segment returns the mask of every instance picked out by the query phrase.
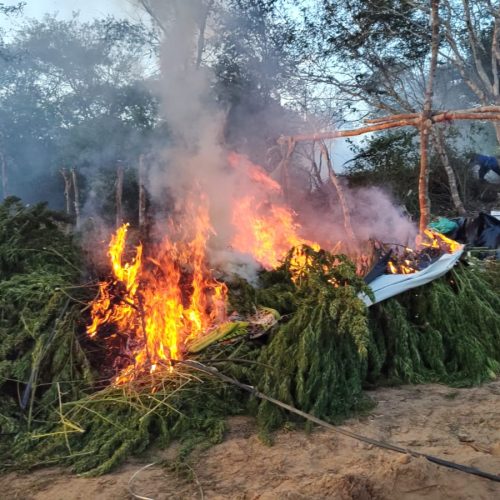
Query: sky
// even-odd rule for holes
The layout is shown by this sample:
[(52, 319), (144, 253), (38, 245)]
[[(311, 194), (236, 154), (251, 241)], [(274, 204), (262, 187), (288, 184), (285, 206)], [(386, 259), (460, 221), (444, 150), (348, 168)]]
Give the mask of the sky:
[[(70, 18), (73, 11), (80, 11), (81, 17), (86, 20), (96, 17), (102, 17), (109, 14), (117, 15), (121, 17), (129, 15), (133, 13), (133, 8), (129, 0), (32, 0), (23, 0), (26, 4), (24, 8), (24, 13), (29, 17), (39, 18), (48, 13), (57, 13), (60, 18)], [(19, 2), (15, 0), (4, 0), (5, 5), (14, 5)]]

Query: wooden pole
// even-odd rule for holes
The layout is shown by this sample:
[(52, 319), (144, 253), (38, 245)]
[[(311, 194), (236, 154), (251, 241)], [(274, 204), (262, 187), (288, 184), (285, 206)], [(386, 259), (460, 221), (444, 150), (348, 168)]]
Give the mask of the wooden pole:
[(139, 190), (139, 229), (142, 234), (145, 229), (146, 225), (146, 198), (145, 179), (146, 175), (145, 168), (145, 159), (142, 153), (139, 158), (138, 178)]
[(71, 171), (72, 179), (74, 194), (74, 203), (75, 217), (75, 221), (76, 229), (79, 229), (81, 221), (80, 214), (80, 196), (78, 184), (77, 173), (74, 167)]
[(379, 124), (348, 130), (340, 130), (321, 132), (310, 134), (300, 134), (292, 136), (283, 136), (277, 141), (281, 144), (285, 143), (290, 140), (294, 142), (317, 141), (362, 135), (371, 132), (406, 126), (413, 126), (418, 127), (420, 122), (420, 115), (416, 115), (416, 117), (412, 119), (404, 119), (396, 121), (389, 121)]
[(432, 27), (431, 50), (431, 59), (424, 101), (422, 116), (420, 124), (420, 163), (419, 186), (419, 205), (420, 213), (419, 230), (422, 235), (427, 227), (430, 220), (430, 201), (428, 191), (429, 165), (428, 154), (429, 136), (432, 125), (432, 108), (433, 86), (437, 65), (437, 59), (439, 44), (439, 0), (431, 0), (431, 21)]
[[(420, 128), (421, 122), (421, 113), (404, 113), (364, 120), (369, 126), (346, 130), (338, 130), (314, 133), (310, 134), (300, 134), (292, 136), (281, 136), (277, 143), (283, 144), (288, 141), (299, 142), (311, 142), (344, 137), (349, 137), (361, 135), (372, 132), (394, 128), (409, 126)], [(471, 120), (500, 121), (500, 106), (483, 106), (459, 110), (441, 110), (430, 111), (427, 118), (434, 124), (459, 120)]]
[(116, 228), (118, 229), (123, 223), (123, 208), (122, 206), (123, 188), (124, 170), (121, 162), (117, 163), (116, 171), (117, 175), (115, 188), (116, 187), (115, 195), (116, 205)]
[[(493, 106), (482, 106), (473, 108), (469, 108), (461, 110), (446, 111), (442, 110), (436, 111), (432, 111), (431, 118), (434, 123), (445, 120), (462, 119), (490, 119), (499, 120), (498, 116), (500, 113), (500, 106)], [(365, 119), (364, 122), (370, 124), (379, 124), (391, 121), (396, 121), (417, 119), (420, 117), (420, 113), (406, 113), (404, 114), (400, 114), (392, 115), (370, 119)], [(486, 118), (490, 116), (492, 118)]]
[(468, 466), (448, 461), (441, 458), (430, 455), (387, 442), (378, 440), (352, 432), (344, 427), (334, 425), (318, 418), (313, 415), (300, 410), (293, 406), (271, 397), (259, 391), (256, 387), (244, 384), (237, 380), (222, 373), (212, 366), (205, 365), (199, 362), (190, 360), (182, 361), (173, 360), (172, 365), (180, 364), (206, 374), (217, 378), (224, 382), (239, 388), (249, 393), (254, 397), (268, 402), (289, 412), (299, 416), (322, 427), (326, 428), (338, 434), (352, 438), (362, 442), (388, 450), (408, 455), (419, 458), (424, 458), (430, 462), (491, 480), (496, 482), (500, 482), (500, 476), (490, 473)]

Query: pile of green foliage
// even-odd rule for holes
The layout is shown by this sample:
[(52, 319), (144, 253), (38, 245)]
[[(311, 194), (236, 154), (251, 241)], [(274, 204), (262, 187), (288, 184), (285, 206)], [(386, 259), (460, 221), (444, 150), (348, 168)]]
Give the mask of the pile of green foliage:
[[(0, 382), (1, 468), (22, 468), (56, 463), (69, 465), (79, 473), (96, 474), (106, 473), (129, 455), (140, 453), (155, 443), (164, 446), (179, 439), (181, 460), (199, 443), (214, 443), (222, 440), (228, 415), (245, 412), (255, 414), (264, 437), (292, 417), (278, 409), (216, 379), (182, 364), (174, 370), (157, 371), (140, 380), (118, 387), (102, 384), (88, 362), (96, 355), (83, 340), (85, 320), (84, 292), (74, 286), (82, 279), (78, 271), (78, 251), (70, 237), (64, 234), (56, 215), (41, 206), (28, 208), (11, 199), (0, 208), (0, 308)], [(297, 275), (294, 250), (279, 269), (261, 274), (258, 288), (239, 278), (229, 283), (231, 306), (241, 314), (251, 315), (258, 305), (278, 310), (282, 318), (266, 335), (256, 338), (245, 335), (215, 343), (191, 357), (283, 401), (333, 423), (371, 403), (362, 389), (385, 383), (440, 381), (451, 384), (473, 384), (488, 380), (500, 372), (500, 302), (498, 265), (461, 265), (440, 280), (367, 309), (357, 295), (371, 291), (356, 274), (354, 265), (345, 257), (303, 247), (304, 266)]]
[[(279, 270), (268, 272), (262, 277), (263, 287), (255, 292), (259, 304), (273, 307), (290, 317), (271, 336), (266, 346), (260, 352), (259, 361), (273, 368), (261, 372), (253, 381), (265, 393), (324, 419), (333, 422), (369, 405), (363, 389), (383, 384), (438, 382), (459, 386), (468, 386), (490, 380), (500, 373), (500, 265), (493, 262), (486, 266), (476, 260), (476, 265), (461, 264), (445, 276), (425, 286), (404, 293), (367, 309), (358, 297), (359, 292), (370, 293), (347, 258), (307, 249), (311, 259), (303, 278), (294, 284), (289, 273), (289, 259)], [(258, 408), (259, 424), (264, 431), (276, 428), (289, 417), (275, 407), (264, 401)]]
[(80, 279), (78, 266), (79, 254), (71, 238), (62, 230), (67, 222), (61, 215), (51, 211), (42, 203), (28, 208), (15, 198), (8, 198), (0, 207), (0, 431), (3, 436), (30, 428), (44, 411), (58, 399), (57, 386), (70, 397), (77, 395), (75, 381), (82, 380), (89, 382), (91, 377), (87, 359), (76, 337), (77, 325), (80, 320), (80, 306), (67, 292)]
[(369, 377), (374, 384), (384, 378), (388, 381), (418, 383), (437, 381), (453, 385), (465, 386), (479, 383), (495, 377), (500, 371), (500, 283), (497, 263), (486, 267), (481, 265), (470, 267), (462, 264), (440, 279), (371, 308), (370, 325), (376, 348), (372, 352)]
[[(372, 294), (361, 278), (357, 276), (355, 266), (344, 256), (335, 256), (321, 250), (317, 252), (306, 247), (307, 263), (298, 279), (293, 280), (290, 272), (293, 251), (280, 269), (263, 276), (264, 288), (257, 292), (258, 300), (281, 311), (280, 298), (288, 296), (293, 302), (288, 312), (290, 318), (280, 326), (260, 353), (259, 361), (273, 368), (263, 371), (255, 382), (263, 392), (322, 418), (332, 421), (346, 416), (366, 402), (362, 389), (367, 355), (370, 344), (370, 333), (365, 304), (357, 297), (360, 292)], [(268, 402), (262, 402), (258, 409), (258, 421), (263, 431), (270, 430), (283, 423), (286, 416)]]

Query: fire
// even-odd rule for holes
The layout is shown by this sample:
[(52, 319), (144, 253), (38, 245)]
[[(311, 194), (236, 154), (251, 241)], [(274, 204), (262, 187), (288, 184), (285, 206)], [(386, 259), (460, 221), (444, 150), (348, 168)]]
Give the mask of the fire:
[[(228, 164), (250, 181), (250, 193), (233, 201), (232, 221), (235, 232), (231, 244), (233, 248), (241, 252), (251, 254), (265, 269), (272, 269), (278, 267), (283, 259), (292, 248), (308, 245), (319, 251), (319, 245), (300, 236), (301, 226), (296, 220), (296, 214), (282, 202), (282, 192), (280, 184), (270, 177), (263, 168), (251, 162), (246, 156), (231, 152), (228, 156)], [(306, 264), (303, 255), (299, 252), (294, 252), (292, 258), (298, 270)]]
[(128, 301), (133, 299), (137, 291), (138, 282), (137, 275), (142, 263), (142, 247), (140, 244), (136, 249), (136, 254), (130, 263), (122, 265), (121, 260), (126, 238), (128, 228), (128, 224), (123, 224), (112, 237), (109, 247), (109, 254), (111, 261), (114, 277), (123, 284), (125, 296), (122, 307), (113, 314), (112, 307), (112, 297), (109, 290), (108, 283), (104, 282), (99, 284), (99, 300), (92, 302), (91, 313), (92, 323), (87, 327), (87, 332), (91, 337), (95, 336), (100, 325), (106, 323), (111, 320), (119, 326), (126, 326), (133, 315), (133, 302)]
[(412, 274), (422, 269), (422, 262), (429, 262), (429, 259), (438, 258), (443, 253), (453, 253), (461, 248), (461, 244), (439, 233), (426, 229), (422, 235), (417, 235), (416, 240), (416, 251), (409, 248), (405, 247), (403, 253), (403, 258), (400, 256), (393, 257), (387, 264), (387, 273), (392, 274)]
[(417, 236), (417, 244), (421, 247), (426, 248), (424, 247), (430, 248), (439, 249), (447, 253), (453, 253), (460, 249), (463, 246), (461, 244), (449, 238), (442, 234), (426, 229), (424, 232), (424, 237)]
[(111, 240), (108, 251), (115, 280), (100, 283), (98, 298), (92, 303), (91, 312), (92, 321), (86, 330), (90, 336), (94, 336), (106, 325), (112, 326), (110, 340), (125, 336), (130, 362), (115, 379), (116, 384), (124, 383), (143, 373), (156, 371), (159, 363), (168, 363), (182, 358), (187, 340), (204, 334), (213, 326), (225, 319), (227, 287), (213, 279), (206, 263), (206, 244), (212, 231), (206, 206), (194, 207), (191, 203), (185, 212), (188, 214), (180, 227), (190, 228), (173, 241), (167, 237), (159, 244), (151, 248), (151, 257), (144, 259), (142, 244), (136, 247), (134, 257), (124, 264), (128, 225), (121, 226)]
[(308, 245), (319, 251), (319, 245), (299, 236), (301, 226), (295, 220), (295, 214), (291, 209), (285, 206), (264, 202), (257, 202), (253, 196), (247, 196), (235, 201), (233, 212), (233, 223), (236, 232), (231, 245), (238, 251), (252, 254), (257, 261), (266, 269), (277, 268), (291, 248), (303, 245)]
[(266, 173), (262, 167), (251, 162), (246, 156), (234, 152), (228, 153), (228, 162), (230, 166), (250, 179), (250, 180), (259, 185), (267, 192), (277, 194), (281, 194), (282, 190), (280, 184), (273, 179)]
[[(119, 348), (119, 355), (115, 361), (118, 374), (115, 379), (115, 385), (125, 383), (143, 374), (156, 372), (162, 364), (172, 366), (172, 361), (182, 359), (189, 342), (205, 334), (226, 319), (227, 287), (214, 278), (207, 264), (207, 243), (213, 231), (205, 198), (198, 195), (198, 203), (189, 200), (185, 203), (182, 220), (170, 221), (169, 237), (165, 237), (161, 242), (147, 247), (147, 252), (140, 243), (133, 249), (127, 250), (128, 223), (119, 228), (111, 239), (108, 253), (114, 279), (99, 283), (98, 297), (91, 305), (91, 322), (86, 329), (91, 337), (99, 336)], [(234, 232), (231, 244), (234, 249), (251, 255), (266, 269), (273, 269), (279, 266), (292, 248), (290, 267), (292, 278), (296, 284), (307, 272), (310, 256), (305, 245), (319, 252), (320, 244), (302, 237), (302, 229), (293, 210), (284, 203), (280, 186), (264, 170), (241, 155), (231, 154), (228, 159), (229, 164), (243, 177), (243, 185), (249, 188), (244, 195), (233, 199), (232, 218)], [(386, 272), (396, 274), (411, 274), (422, 268), (422, 262), (430, 262), (445, 252), (450, 253), (459, 249), (461, 245), (440, 234), (427, 231), (416, 241), (416, 250), (405, 248), (394, 254), (388, 263)], [(328, 247), (337, 254), (343, 247), (340, 241)], [(358, 260), (367, 258), (363, 255), (357, 255)], [(356, 259), (356, 253), (350, 257)]]
[[(291, 257), (290, 268), (293, 275), (292, 280), (297, 281), (307, 267), (307, 254), (302, 251), (301, 246), (308, 245), (318, 252), (320, 245), (301, 236), (301, 226), (296, 220), (296, 213), (283, 203), (281, 188), (262, 168), (254, 164), (242, 155), (231, 153), (228, 157), (229, 164), (253, 183), (259, 190), (249, 189), (254, 194), (248, 194), (234, 201), (232, 219), (235, 230), (232, 245), (236, 250), (250, 254), (267, 270), (278, 267), (291, 248), (295, 248)], [(387, 274), (412, 274), (419, 270), (427, 263), (438, 257), (443, 253), (452, 253), (460, 248), (460, 244), (438, 233), (426, 230), (422, 237), (417, 237), (415, 249), (405, 248), (394, 254), (387, 264)], [(364, 261), (368, 258), (363, 253), (359, 253), (354, 249), (344, 248), (341, 241), (330, 243), (329, 250), (333, 253), (347, 250), (362, 272)]]

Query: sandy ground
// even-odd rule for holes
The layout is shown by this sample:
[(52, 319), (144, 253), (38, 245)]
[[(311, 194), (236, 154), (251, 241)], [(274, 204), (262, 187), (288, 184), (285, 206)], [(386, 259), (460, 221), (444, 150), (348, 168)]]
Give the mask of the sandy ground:
[[(366, 500), (371, 499), (500, 499), (500, 484), (435, 465), (426, 461), (372, 447), (324, 430), (317, 430), (309, 435), (299, 431), (279, 432), (274, 446), (268, 448), (257, 439), (252, 419), (242, 417), (232, 419), (226, 440), (219, 445), (200, 453), (193, 462), (194, 480), (186, 480), (158, 466), (143, 470), (135, 477), (132, 486), (138, 498), (167, 499), (258, 499), (262, 500), (287, 499), (291, 500), (312, 499)], [(483, 469), (500, 475), (500, 380), (481, 387), (470, 389), (457, 389), (436, 385), (380, 389), (370, 394), (379, 404), (368, 416), (347, 422), (346, 427), (359, 433)], [(98, 478), (82, 478), (60, 469), (46, 469), (26, 474), (10, 473), (0, 477), (0, 498), (31, 500), (121, 499), (132, 498), (127, 489), (130, 477), (149, 462), (162, 457), (158, 453), (149, 460), (145, 459), (128, 463), (114, 473)]]

